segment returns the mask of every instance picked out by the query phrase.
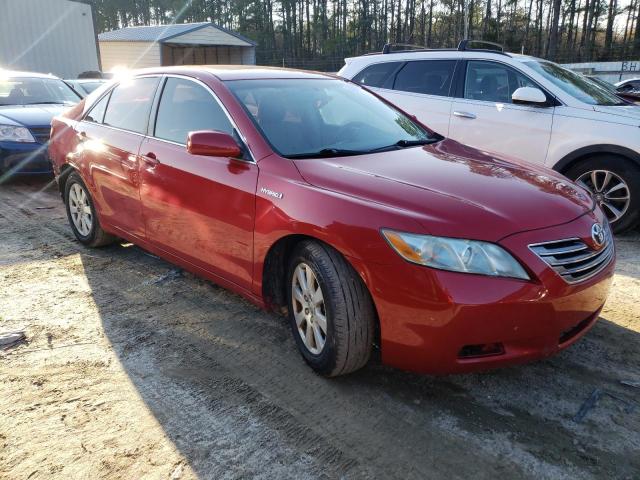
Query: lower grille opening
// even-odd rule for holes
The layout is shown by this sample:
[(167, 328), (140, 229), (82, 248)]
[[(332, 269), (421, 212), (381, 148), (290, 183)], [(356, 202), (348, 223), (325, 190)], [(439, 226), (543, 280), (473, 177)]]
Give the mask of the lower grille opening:
[(486, 344), (470, 345), (465, 345), (460, 351), (457, 358), (474, 358), (490, 356), (500, 355), (504, 354), (504, 347), (502, 343), (490, 343)]
[(569, 329), (565, 330), (560, 336), (558, 341), (559, 345), (565, 343), (570, 340), (577, 335), (588, 326), (593, 318), (592, 315)]

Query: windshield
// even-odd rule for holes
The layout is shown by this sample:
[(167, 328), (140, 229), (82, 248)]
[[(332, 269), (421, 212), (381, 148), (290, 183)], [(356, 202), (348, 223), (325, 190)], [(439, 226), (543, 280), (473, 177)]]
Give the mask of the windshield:
[(583, 102), (592, 105), (601, 105), (605, 106), (618, 105), (627, 105), (621, 99), (601, 86), (587, 78), (551, 62), (536, 60), (523, 62), (566, 93)]
[(243, 105), (256, 125), (275, 150), (282, 156), (293, 158), (310, 158), (324, 156), (355, 155), (388, 149), (404, 148), (429, 143), (436, 140), (410, 119), (365, 90), (348, 82), (331, 79), (266, 79), (262, 80), (228, 80), (226, 84)]
[(0, 106), (13, 105), (54, 104), (68, 104), (77, 103), (80, 98), (68, 85), (61, 80), (50, 78), (16, 78), (0, 79)]

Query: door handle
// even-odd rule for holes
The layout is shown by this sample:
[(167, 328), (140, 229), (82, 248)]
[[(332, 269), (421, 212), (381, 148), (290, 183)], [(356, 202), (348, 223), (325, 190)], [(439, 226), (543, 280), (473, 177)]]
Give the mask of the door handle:
[(144, 163), (146, 163), (149, 167), (153, 168), (157, 166), (160, 163), (156, 156), (153, 152), (149, 152), (145, 155), (141, 155), (140, 157)]
[(455, 116), (463, 118), (472, 119), (476, 119), (476, 115), (472, 113), (468, 112), (460, 111), (454, 111), (453, 114)]

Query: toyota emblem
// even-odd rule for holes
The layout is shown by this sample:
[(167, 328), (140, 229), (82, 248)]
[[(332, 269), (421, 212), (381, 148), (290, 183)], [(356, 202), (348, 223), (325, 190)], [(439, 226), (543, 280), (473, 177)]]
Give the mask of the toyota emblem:
[(598, 223), (592, 224), (591, 232), (591, 236), (594, 243), (597, 247), (601, 247), (605, 241), (605, 231), (602, 225)]

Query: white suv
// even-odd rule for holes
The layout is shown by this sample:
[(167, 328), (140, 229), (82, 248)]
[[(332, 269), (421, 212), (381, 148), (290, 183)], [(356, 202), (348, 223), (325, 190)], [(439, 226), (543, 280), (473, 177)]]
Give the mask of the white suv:
[(607, 214), (615, 232), (620, 232), (638, 224), (640, 212), (640, 107), (629, 104), (590, 80), (551, 62), (533, 57), (492, 50), (469, 49), (464, 41), (456, 50), (411, 50), (393, 51), (387, 45), (381, 54), (371, 54), (347, 59), (339, 75), (371, 89), (440, 134), (484, 151), (507, 155), (554, 168), (588, 189)]

